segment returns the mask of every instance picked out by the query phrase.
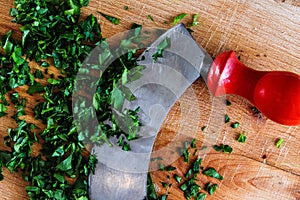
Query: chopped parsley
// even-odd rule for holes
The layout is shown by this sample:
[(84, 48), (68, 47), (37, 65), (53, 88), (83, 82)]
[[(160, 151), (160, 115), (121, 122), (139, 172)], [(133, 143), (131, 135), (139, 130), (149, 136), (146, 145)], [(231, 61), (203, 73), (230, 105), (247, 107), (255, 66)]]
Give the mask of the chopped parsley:
[(219, 185), (215, 184), (207, 183), (205, 186), (205, 190), (211, 195), (215, 192), (218, 186)]
[(192, 19), (192, 23), (191, 26), (198, 26), (199, 24), (198, 20), (197, 22), (198, 14), (194, 14)]
[(215, 145), (213, 146), (214, 150), (218, 151), (219, 152), (227, 153), (231, 153), (233, 150), (231, 146), (222, 144), (220, 145)]
[(208, 126), (202, 126), (201, 129), (201, 131), (205, 131), (207, 127)]
[(224, 118), (226, 119), (224, 119), (225, 123), (228, 123), (230, 121), (230, 117), (226, 114), (225, 114)]
[(165, 38), (158, 44), (157, 48), (157, 52), (152, 55), (154, 62), (158, 62), (157, 61), (158, 58), (163, 56), (163, 51), (167, 48), (169, 47), (170, 43), (170, 39), (167, 37)]
[(220, 175), (214, 168), (211, 167), (207, 168), (207, 169), (203, 171), (203, 175), (204, 174), (211, 177), (221, 180), (225, 179), (223, 178), (224, 177)]
[(105, 14), (101, 12), (97, 12), (100, 14), (109, 21), (115, 25), (118, 25), (120, 23), (120, 19), (109, 15)]
[(237, 141), (241, 143), (245, 143), (247, 138), (245, 134), (241, 133), (240, 134), (237, 140)]
[(227, 98), (225, 102), (226, 104), (226, 106), (231, 106), (232, 104)]
[(239, 127), (240, 123), (239, 122), (235, 122), (230, 125), (230, 126), (235, 129)]
[(180, 14), (175, 17), (174, 17), (173, 21), (173, 25), (174, 25), (180, 22), (183, 18), (187, 16), (187, 13), (183, 13), (181, 14)]
[(146, 16), (149, 18), (153, 23), (154, 21), (154, 20), (152, 16), (153, 15), (151, 15), (150, 14)]
[[(111, 105), (118, 110), (123, 101), (120, 95), (133, 101), (133, 95), (127, 91), (118, 91), (114, 83), (121, 78), (123, 82), (140, 77), (142, 68), (135, 63), (135, 49), (130, 49), (128, 53), (112, 64), (110, 70), (102, 76), (93, 99), (92, 105), (95, 109), (102, 133), (92, 131), (93, 135), (83, 130), (78, 130), (74, 123), (73, 112), (77, 112), (78, 116), (87, 118), (85, 122), (89, 122), (89, 110), (84, 110), (77, 104), (72, 111), (72, 96), (75, 78), (78, 72), (83, 73), (89, 73), (89, 71), (82, 68), (83, 61), (98, 44), (103, 44), (106, 39), (102, 38), (100, 25), (96, 17), (92, 15), (81, 17), (81, 8), (88, 5), (89, 1), (37, 1), (31, 0), (25, 1), (15, 0), (15, 8), (11, 8), (10, 15), (14, 17), (13, 22), (21, 25), (20, 30), (22, 34), (20, 41), (13, 40), (11, 30), (0, 39), (0, 46), (5, 54), (0, 54), (0, 82), (1, 86), (0, 93), (0, 116), (4, 116), (7, 110), (8, 102), (5, 96), (9, 95), (11, 105), (16, 111), (12, 118), (16, 122), (17, 127), (8, 129), (5, 144), (11, 148), (11, 152), (0, 151), (0, 168), (7, 167), (10, 172), (21, 171), (28, 185), (25, 189), (31, 199), (89, 199), (88, 176), (95, 171), (97, 160), (95, 156), (88, 153), (82, 141), (88, 137), (92, 143), (109, 143), (108, 137), (124, 135), (108, 111)], [(34, 108), (34, 118), (44, 123), (46, 128), (37, 135), (35, 129), (40, 129), (35, 125), (19, 118), (26, 115), (25, 109), (27, 101), (21, 94), (15, 92), (15, 88), (26, 85), (28, 94), (38, 96), (42, 98)], [(123, 140), (121, 137), (118, 143), (124, 151), (131, 150), (128, 141), (136, 138), (137, 128), (141, 125), (137, 116), (139, 109), (134, 110), (126, 110), (123, 114), (131, 118), (130, 130)], [(32, 145), (42, 142), (42, 148), (37, 157), (31, 157)], [(49, 62), (53, 64), (61, 74), (56, 77), (52, 74), (48, 74)], [(34, 60), (42, 69), (31, 70), (28, 60)], [(102, 14), (105, 18), (115, 24), (119, 24), (120, 19)], [(42, 79), (47, 76), (47, 83), (41, 84), (38, 79)], [(99, 62), (111, 53), (105, 52)], [(132, 67), (136, 69), (134, 74), (128, 72)], [(106, 121), (112, 121), (111, 126), (101, 122)], [(0, 169), (0, 180), (2, 178)]]
[(205, 193), (200, 193), (193, 199), (198, 200), (205, 200), (207, 196)]
[(179, 184), (181, 182), (182, 178), (183, 177), (181, 177), (176, 174), (175, 173), (174, 178)]
[(279, 138), (276, 142), (276, 147), (279, 148), (280, 148), (284, 141), (282, 138)]

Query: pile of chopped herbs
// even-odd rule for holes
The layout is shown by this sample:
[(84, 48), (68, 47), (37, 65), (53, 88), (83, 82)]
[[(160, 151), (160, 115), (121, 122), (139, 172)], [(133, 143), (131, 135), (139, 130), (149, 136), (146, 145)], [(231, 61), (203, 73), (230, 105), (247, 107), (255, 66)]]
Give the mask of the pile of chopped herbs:
[[(217, 190), (218, 184), (217, 182), (224, 180), (223, 176), (219, 174), (219, 173), (216, 169), (212, 167), (208, 167), (204, 168), (202, 165), (202, 158), (197, 155), (198, 151), (205, 150), (205, 148), (198, 148), (196, 139), (194, 139), (190, 142), (187, 141), (183, 143), (183, 147), (180, 149), (181, 155), (182, 153), (181, 159), (184, 163), (186, 165), (185, 169), (188, 169), (183, 172), (172, 166), (164, 166), (159, 162), (163, 159), (158, 159), (154, 160), (160, 165), (160, 170), (168, 172), (167, 178), (169, 183), (161, 182), (162, 186), (167, 190), (166, 194), (158, 195), (155, 190), (154, 184), (152, 181), (150, 174), (148, 175), (147, 190), (149, 200), (167, 200), (170, 193), (169, 191), (175, 181), (186, 199), (202, 200), (206, 199), (207, 195), (212, 195)], [(211, 177), (211, 181), (205, 182), (200, 178), (204, 175), (205, 176)], [(204, 185), (202, 188), (200, 184)]]
[[(31, 199), (88, 199), (88, 175), (94, 171), (97, 161), (96, 157), (89, 153), (82, 141), (86, 135), (79, 134), (72, 115), (72, 94), (74, 87), (75, 76), (81, 68), (84, 60), (96, 46), (105, 41), (101, 34), (100, 24), (92, 14), (83, 19), (80, 15), (81, 8), (88, 5), (89, 0), (57, 0), (53, 1), (41, 0), (15, 0), (15, 8), (11, 8), (10, 14), (13, 18), (13, 22), (21, 25), (22, 37), (20, 41), (13, 39), (11, 30), (1, 38), (0, 71), (0, 117), (10, 117), (16, 122), (17, 126), (8, 128), (5, 144), (12, 150), (8, 151), (0, 151), (0, 181), (4, 178), (2, 174), (2, 167), (7, 167), (11, 173), (21, 169), (23, 179), (30, 183), (25, 189)], [(121, 102), (117, 95), (125, 95), (115, 90), (113, 83), (121, 77), (125, 77), (130, 67), (135, 67), (133, 56), (134, 50), (118, 60), (107, 72), (104, 80), (100, 80), (94, 97), (93, 106), (97, 113), (98, 121), (113, 121), (109, 106), (114, 105), (118, 106)], [(24, 118), (28, 99), (23, 96), (37, 95), (41, 99), (34, 108), (34, 118), (44, 123), (45, 129), (32, 123), (27, 122)], [(114, 124), (110, 125), (101, 123), (102, 135), (92, 135), (93, 142), (107, 142), (107, 136), (116, 134), (121, 135), (122, 131)], [(133, 118), (134, 126), (140, 125), (136, 115), (138, 111), (126, 110), (127, 114)], [(38, 143), (42, 144), (42, 148), (36, 155), (32, 153), (32, 146)], [(60, 71), (59, 75), (49, 74), (50, 66), (54, 66)], [(6, 111), (8, 106), (15, 108), (13, 116), (8, 116)], [(35, 61), (40, 67), (35, 68), (30, 66), (29, 60)], [(121, 146), (126, 150), (130, 148), (124, 141), (119, 141)], [(128, 134), (129, 139), (135, 139), (135, 134)], [(47, 84), (43, 83), (42, 79), (47, 79)]]

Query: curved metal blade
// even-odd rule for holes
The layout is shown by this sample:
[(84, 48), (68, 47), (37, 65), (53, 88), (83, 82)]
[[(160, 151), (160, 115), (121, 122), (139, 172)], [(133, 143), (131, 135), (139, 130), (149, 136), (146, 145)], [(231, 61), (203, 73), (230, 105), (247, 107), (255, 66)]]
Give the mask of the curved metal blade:
[[(90, 176), (90, 195), (91, 199), (108, 200), (141, 200), (145, 198), (146, 194), (146, 183), (149, 164), (152, 147), (159, 129), (172, 106), (184, 92), (200, 75), (201, 69), (204, 64), (208, 69), (213, 60), (209, 56), (193, 39), (183, 24), (179, 24), (166, 32), (157, 39), (140, 57), (139, 65), (145, 66), (142, 77), (135, 81), (126, 85), (136, 97), (135, 101), (129, 102), (126, 106), (131, 109), (141, 108), (140, 117), (143, 124), (138, 134), (141, 138), (130, 141), (131, 151), (126, 152), (119, 149), (115, 140), (110, 141), (114, 144), (112, 148), (106, 144), (93, 147), (93, 151), (98, 157), (98, 164), (95, 171), (95, 174)], [(156, 62), (152, 57), (159, 50), (159, 46), (166, 38), (169, 43), (169, 47), (163, 50), (162, 57), (158, 57)]]

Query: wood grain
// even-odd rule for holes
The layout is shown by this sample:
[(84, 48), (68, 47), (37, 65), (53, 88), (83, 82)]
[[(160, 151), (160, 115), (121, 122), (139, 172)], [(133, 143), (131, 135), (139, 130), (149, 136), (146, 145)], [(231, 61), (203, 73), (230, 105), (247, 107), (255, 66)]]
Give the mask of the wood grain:
[[(198, 154), (204, 158), (203, 165), (215, 167), (225, 177), (224, 181), (218, 182), (219, 187), (215, 194), (206, 199), (228, 199), (232, 200), (249, 199), (254, 200), (266, 199), (293, 200), (300, 199), (300, 132), (299, 127), (288, 127), (277, 124), (263, 117), (253, 115), (250, 109), (251, 103), (235, 95), (226, 96), (232, 102), (232, 106), (224, 108), (217, 99), (212, 99), (203, 82), (200, 78), (192, 85), (176, 103), (168, 115), (158, 135), (154, 149), (153, 156), (162, 156), (160, 150), (169, 144), (173, 144), (177, 135), (183, 136), (178, 141), (190, 138), (197, 137), (200, 145), (208, 145), (207, 150)], [(252, 68), (260, 70), (287, 70), (300, 74), (300, 3), (296, 0), (220, 0), (212, 1), (196, 0), (192, 1), (168, 0), (155, 1), (141, 0), (105, 0), (101, 1), (91, 0), (90, 5), (83, 9), (83, 17), (92, 13), (100, 20), (104, 37), (109, 37), (115, 34), (128, 29), (133, 22), (146, 26), (170, 28), (174, 16), (184, 12), (190, 14), (182, 21), (189, 24), (193, 14), (199, 14), (199, 26), (193, 27), (195, 40), (200, 44), (213, 56), (230, 49), (235, 50), (240, 57), (242, 62)], [(18, 173), (12, 174), (4, 170), (5, 181), (0, 182), (1, 199), (28, 199), (24, 188), (26, 184)], [(13, 0), (0, 1), (0, 36), (10, 29), (14, 30), (14, 38), (20, 38), (19, 26), (11, 22), (9, 15), (9, 8), (13, 6)], [(165, 189), (161, 186), (160, 181), (168, 181), (166, 172), (154, 171), (152, 175), (159, 194), (165, 194)], [(234, 149), (232, 155), (217, 153), (209, 147), (219, 143), (230, 144)], [(184, 174), (187, 168), (181, 159), (173, 158), (167, 156), (164, 158), (178, 168), (173, 173)], [(225, 124), (218, 118), (226, 112), (233, 121), (239, 121), (242, 125), (237, 129), (232, 129), (229, 124)], [(0, 120), (0, 134), (4, 137), (7, 128), (16, 126), (7, 116)], [(97, 13), (99, 11), (121, 18), (120, 26), (113, 25)], [(184, 199), (182, 194), (175, 182), (169, 190), (170, 194), (168, 199)], [(28, 99), (27, 120), (34, 120), (32, 111), (38, 96)], [(245, 132), (247, 139), (246, 144), (239, 143), (235, 140), (240, 132)], [(278, 138), (283, 138), (285, 142), (280, 149), (276, 148), (275, 143)], [(200, 185), (208, 181), (216, 181), (201, 175)], [(200, 127), (208, 125), (207, 130), (203, 132)], [(153, 17), (154, 22), (146, 18), (149, 14)], [(25, 88), (19, 88), (20, 93), (25, 94)], [(6, 149), (4, 145), (0, 144), (0, 149)], [(43, 125), (40, 122), (36, 122), (42, 129)], [(125, 10), (123, 6), (128, 6), (130, 10)], [(13, 108), (9, 108), (9, 112), (13, 112)], [(4, 143), (1, 136), (0, 143)], [(32, 68), (37, 67), (32, 63)]]

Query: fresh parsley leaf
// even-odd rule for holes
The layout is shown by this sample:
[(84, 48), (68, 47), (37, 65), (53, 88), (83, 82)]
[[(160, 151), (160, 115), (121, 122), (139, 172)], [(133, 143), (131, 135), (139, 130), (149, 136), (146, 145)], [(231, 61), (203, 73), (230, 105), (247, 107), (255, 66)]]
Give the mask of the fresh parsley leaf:
[(198, 14), (194, 14), (193, 17), (191, 26), (198, 26), (199, 24), (198, 20), (197, 22)]
[(202, 162), (202, 158), (198, 158), (194, 163), (192, 169), (193, 169), (193, 173), (199, 173), (200, 171), (200, 167)]
[(226, 106), (231, 106), (232, 104), (227, 98), (226, 100), (225, 103), (226, 101)]
[(13, 52), (13, 48), (14, 46), (13, 42), (11, 42), (10, 38), (12, 34), (12, 31), (11, 30), (9, 31), (2, 37), (2, 41), (3, 45), (1, 45), (3, 48), (5, 53), (11, 53)]
[(161, 163), (157, 164), (159, 165), (159, 170), (161, 171), (165, 171), (166, 170), (166, 166)]
[(211, 195), (215, 192), (218, 186), (219, 185), (215, 184), (207, 183), (205, 186), (205, 190)]
[(173, 166), (169, 166), (165, 168), (167, 169), (166, 170), (169, 172), (176, 170), (177, 168)]
[(157, 52), (152, 55), (154, 62), (157, 62), (157, 58), (160, 57), (164, 56), (163, 55), (163, 51), (170, 46), (170, 38), (167, 37), (165, 38), (158, 44), (157, 48)]
[(230, 117), (226, 114), (225, 115), (225, 123), (228, 123), (230, 121)]
[(117, 110), (121, 110), (122, 107), (124, 103), (125, 97), (121, 90), (119, 88), (115, 87), (112, 92), (111, 95), (111, 99), (113, 107)]
[(190, 168), (185, 175), (186, 178), (189, 178), (193, 173), (193, 169)]
[(118, 25), (120, 23), (120, 19), (109, 15), (105, 14), (101, 12), (97, 12), (99, 13), (105, 18), (112, 23), (116, 25)]
[(122, 150), (125, 151), (130, 151), (131, 149), (130, 145), (126, 142), (124, 142), (123, 145)]
[(237, 140), (237, 141), (241, 143), (245, 143), (247, 138), (245, 134), (241, 133), (240, 134)]
[(239, 127), (240, 123), (239, 122), (235, 122), (231, 124), (231, 127), (235, 129)]
[(182, 191), (186, 191), (188, 188), (188, 187), (187, 183), (183, 183), (180, 187), (180, 188)]
[(12, 156), (10, 152), (4, 151), (0, 151), (0, 180), (1, 182), (4, 178), (2, 174), (2, 167), (5, 167), (8, 161), (10, 161), (10, 160)]
[(179, 184), (181, 182), (182, 178), (183, 177), (181, 177), (176, 174), (174, 174), (174, 178)]
[(150, 15), (150, 14), (146, 16), (152, 21), (153, 23), (154, 21), (153, 17)]
[(279, 138), (276, 143), (276, 147), (279, 148), (280, 148), (284, 141), (282, 138)]
[(211, 167), (207, 168), (207, 169), (203, 171), (203, 175), (204, 174), (211, 177), (221, 180), (225, 179), (223, 178), (224, 177), (220, 175), (214, 168)]
[(152, 200), (156, 200), (157, 198), (156, 190), (155, 189), (150, 173), (148, 173), (147, 180), (147, 198)]
[(72, 169), (72, 164), (73, 154), (70, 154), (70, 155), (56, 166), (56, 169), (64, 171), (67, 171)]
[(201, 129), (201, 131), (205, 131), (207, 127), (208, 126), (202, 126)]
[(192, 178), (188, 180), (183, 183), (180, 187), (180, 188), (184, 193), (185, 198), (190, 199), (192, 197), (196, 197), (198, 193), (201, 188), (198, 184), (195, 183), (195, 179), (193, 178)]
[(205, 193), (198, 193), (197, 198), (196, 196), (195, 200), (205, 200), (207, 196)]
[(44, 77), (42, 72), (38, 69), (37, 68), (34, 74), (35, 77), (39, 79), (43, 79)]
[(224, 153), (231, 153), (233, 149), (232, 148), (231, 146), (222, 144), (221, 145), (217, 146), (219, 145), (214, 145), (213, 147), (215, 150), (219, 152), (220, 151)]
[(194, 138), (191, 143), (191, 148), (196, 148), (196, 142), (197, 140), (198, 139)]
[(184, 13), (180, 14), (174, 17), (173, 21), (173, 25), (174, 25), (180, 22), (183, 18), (187, 16), (187, 13)]
[(38, 82), (34, 82), (34, 84), (30, 86), (29, 87), (27, 91), (27, 93), (31, 95), (35, 93), (39, 93), (44, 91), (44, 87)]
[(168, 185), (168, 184), (164, 182), (161, 182), (162, 185), (165, 189)]
[(161, 200), (167, 200), (168, 196), (169, 195), (162, 195), (161, 198)]
[(7, 114), (6, 113), (7, 108), (5, 104), (1, 103), (0, 104), (0, 113), (3, 113), (0, 115), (1, 117)]
[(184, 149), (183, 149), (182, 153), (184, 160), (184, 162), (188, 163), (189, 161), (189, 159), (190, 153), (188, 148)]

